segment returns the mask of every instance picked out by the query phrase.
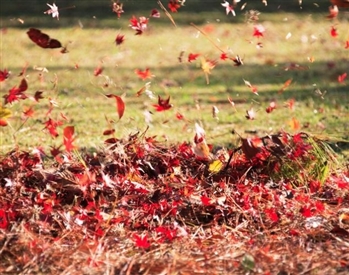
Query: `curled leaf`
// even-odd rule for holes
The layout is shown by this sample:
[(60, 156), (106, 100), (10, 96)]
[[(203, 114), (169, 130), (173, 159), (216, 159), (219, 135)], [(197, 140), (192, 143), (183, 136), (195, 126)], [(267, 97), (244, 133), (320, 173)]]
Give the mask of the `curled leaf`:
[(109, 98), (115, 98), (116, 100), (116, 105), (117, 111), (119, 118), (120, 119), (121, 119), (124, 113), (125, 109), (125, 104), (122, 98), (119, 96), (111, 94), (107, 94), (109, 95), (105, 95)]

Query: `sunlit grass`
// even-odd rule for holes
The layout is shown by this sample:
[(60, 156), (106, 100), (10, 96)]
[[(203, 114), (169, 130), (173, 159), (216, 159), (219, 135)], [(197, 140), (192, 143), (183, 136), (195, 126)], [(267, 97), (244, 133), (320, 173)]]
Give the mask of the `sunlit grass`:
[[(45, 114), (48, 109), (48, 98), (54, 99), (58, 104), (51, 114), (52, 118), (61, 119), (60, 112), (69, 118), (66, 124), (75, 125), (78, 147), (96, 148), (107, 138), (101, 134), (110, 126), (116, 129), (115, 136), (121, 138), (133, 131), (143, 131), (147, 128), (144, 113), (150, 111), (152, 120), (147, 134), (161, 137), (168, 142), (192, 141), (194, 122), (200, 122), (207, 132), (207, 139), (216, 145), (230, 145), (238, 138), (230, 133), (233, 129), (241, 135), (245, 135), (245, 131), (260, 134), (277, 132), (281, 130), (292, 131), (302, 130), (331, 138), (348, 139), (348, 107), (347, 84), (337, 82), (338, 75), (348, 71), (348, 50), (344, 50), (344, 42), (349, 35), (344, 23), (337, 26), (340, 36), (335, 38), (330, 36), (331, 22), (310, 17), (284, 13), (278, 19), (269, 20), (268, 16), (262, 17), (260, 22), (266, 29), (264, 37), (259, 39), (253, 36), (253, 23), (221, 23), (213, 21), (197, 27), (207, 33), (206, 37), (191, 26), (176, 27), (155, 23), (141, 36), (135, 36), (133, 31), (129, 29), (127, 20), (116, 21), (115, 28), (81, 28), (77, 23), (75, 27), (56, 29), (40, 29), (52, 37), (60, 40), (70, 53), (63, 54), (56, 50), (41, 49), (29, 40), (25, 29), (8, 28), (2, 35), (1, 52), (1, 69), (6, 68), (12, 72), (11, 78), (1, 84), (2, 95), (21, 81), (17, 75), (27, 65), (26, 76), (29, 86), (28, 95), (32, 95), (38, 90), (44, 91), (45, 99), (34, 106), (36, 115), (25, 123), (21, 119), (23, 108), (35, 104), (28, 100), (8, 106), (13, 113), (9, 127), (2, 128), (1, 142), (6, 151), (16, 144), (31, 147), (42, 145), (60, 145), (63, 139), (53, 140), (44, 130)], [(124, 117), (118, 122), (115, 102), (103, 95), (110, 94), (125, 95), (126, 111)], [(172, 110), (156, 114), (152, 105), (156, 103), (158, 94), (163, 97), (171, 96)], [(207, 85), (204, 74), (200, 67), (200, 57), (218, 61), (209, 78), (211, 84)], [(239, 55), (244, 61), (244, 66), (236, 67), (232, 61), (219, 61), (220, 53), (218, 47), (232, 57)], [(136, 98), (136, 93), (149, 81), (156, 98), (151, 100), (145, 95)], [(154, 77), (142, 82), (133, 71), (149, 67)], [(253, 94), (244, 83), (243, 78), (258, 87), (258, 95)], [(126, 41), (117, 47), (113, 41), (118, 33), (125, 35)], [(201, 53), (197, 61), (188, 64), (187, 59), (188, 53)], [(255, 120), (246, 120), (246, 111), (252, 108), (257, 112)], [(271, 101), (276, 101), (277, 109), (269, 115), (265, 111)], [(289, 123), (293, 117), (299, 121), (301, 129), (293, 129)], [(282, 93), (278, 93), (287, 79), (292, 79), (292, 84)], [(285, 107), (290, 99), (295, 99), (295, 110)], [(99, 66), (103, 67), (103, 73), (95, 78), (94, 69)], [(217, 119), (212, 114), (212, 106), (218, 107)], [(176, 115), (178, 111), (186, 120), (177, 120)], [(229, 104), (228, 97), (236, 103), (234, 107)], [(38, 68), (46, 68), (49, 72), (40, 72)], [(262, 43), (262, 48), (256, 48), (258, 42)], [(184, 52), (181, 63), (178, 57)]]

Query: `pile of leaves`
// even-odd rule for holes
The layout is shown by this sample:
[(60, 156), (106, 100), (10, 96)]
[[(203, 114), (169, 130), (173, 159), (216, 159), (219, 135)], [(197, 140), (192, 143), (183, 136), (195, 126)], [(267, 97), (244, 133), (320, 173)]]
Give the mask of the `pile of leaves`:
[(156, 138), (137, 133), (123, 140), (108, 139), (104, 147), (97, 153), (64, 152), (51, 159), (38, 150), (32, 153), (16, 150), (0, 158), (0, 269), (2, 274), (111, 274), (243, 274), (247, 272), (262, 274), (308, 274), (320, 271), (329, 274), (343, 274), (349, 271), (349, 233), (347, 229), (349, 218), (348, 194), (349, 188), (349, 171), (337, 170), (335, 165), (336, 157), (325, 143), (304, 133), (290, 135), (285, 133), (261, 138), (242, 139), (239, 148), (214, 150), (203, 156), (207, 145), (203, 137), (196, 133), (194, 144), (186, 143), (170, 146), (157, 142)]

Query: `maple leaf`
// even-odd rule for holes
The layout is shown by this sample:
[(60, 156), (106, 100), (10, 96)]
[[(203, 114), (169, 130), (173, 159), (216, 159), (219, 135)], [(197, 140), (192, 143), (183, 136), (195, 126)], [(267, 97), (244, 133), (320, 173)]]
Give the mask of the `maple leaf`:
[(191, 64), (191, 62), (196, 60), (200, 55), (200, 54), (189, 53), (188, 58), (188, 62), (190, 62)]
[(238, 56), (240, 55), (236, 55), (236, 57), (235, 58), (231, 58), (235, 64), (233, 65), (235, 66), (239, 66), (243, 65), (243, 59)]
[(228, 59), (228, 55), (226, 53), (222, 52), (220, 56), (220, 59), (224, 61)]
[(162, 99), (159, 95), (158, 97), (158, 104), (154, 104), (153, 107), (155, 107), (157, 112), (165, 111), (171, 109), (173, 105), (168, 103), (170, 102), (170, 96), (166, 99)]
[(252, 107), (251, 109), (246, 111), (246, 115), (245, 117), (250, 120), (254, 120), (256, 115), (254, 110)]
[(14, 87), (9, 90), (9, 93), (10, 94), (2, 96), (5, 98), (5, 106), (7, 103), (11, 103), (15, 101), (19, 101), (21, 99), (23, 100), (27, 98), (27, 97), (24, 93), (27, 89), (28, 88), (27, 81), (23, 78), (20, 83), (19, 87)]
[(178, 0), (170, 0), (168, 4), (168, 8), (169, 8), (171, 12), (177, 12), (178, 10), (181, 6)]
[(338, 35), (337, 29), (333, 26), (332, 25), (330, 32), (330, 33), (332, 37), (337, 37)]
[(289, 101), (285, 103), (286, 108), (287, 107), (292, 111), (296, 110), (295, 109), (295, 99), (290, 99)]
[(52, 5), (51, 5), (47, 3), (47, 5), (51, 8), (43, 13), (46, 14), (52, 14), (52, 18), (53, 18), (57, 17), (57, 20), (59, 20), (59, 15), (58, 8), (54, 2)]
[(154, 75), (152, 75), (149, 68), (147, 68), (143, 71), (139, 69), (136, 69), (135, 72), (138, 76), (140, 78), (143, 80), (145, 80), (145, 79), (154, 77)]
[(265, 30), (264, 26), (261, 25), (261, 24), (257, 24), (259, 25), (254, 26), (254, 30), (253, 35), (254, 36), (258, 38), (263, 37), (264, 35)]
[(338, 81), (339, 83), (343, 83), (347, 76), (347, 73), (344, 73), (338, 76)]
[(300, 128), (300, 123), (297, 119), (293, 117), (289, 122), (289, 124), (292, 130), (294, 131), (298, 131), (301, 127)]
[(51, 136), (55, 138), (58, 137), (57, 127), (62, 125), (64, 124), (60, 121), (54, 121), (54, 120), (50, 118), (44, 123), (45, 125), (45, 127), (44, 128), (48, 130)]
[(288, 79), (283, 85), (283, 87), (279, 90), (279, 94), (283, 92), (287, 88), (291, 85), (292, 81), (292, 79)]
[(140, 236), (136, 234), (134, 234), (135, 242), (136, 246), (140, 248), (147, 249), (150, 247), (150, 244), (146, 235), (144, 236)]
[(210, 206), (212, 205), (211, 200), (209, 197), (205, 196), (201, 196), (200, 198), (203, 205), (206, 206)]
[(39, 100), (45, 98), (42, 96), (43, 92), (44, 91), (36, 91), (34, 96), (34, 100), (37, 102), (39, 102)]
[(336, 18), (339, 12), (338, 7), (335, 5), (331, 6), (329, 8), (329, 15), (327, 15), (328, 20), (329, 19), (333, 19)]
[(275, 101), (271, 101), (273, 102), (270, 102), (269, 106), (266, 108), (266, 112), (269, 113), (270, 113), (274, 110), (276, 109), (276, 105)]
[(121, 15), (123, 12), (124, 14), (123, 5), (122, 3), (114, 2), (112, 6), (112, 12), (116, 13), (118, 17), (119, 19)]
[(248, 80), (247, 82), (244, 78), (243, 80), (244, 82), (247, 87), (249, 87), (254, 94), (258, 95), (258, 89), (257, 87), (252, 85)]
[(3, 229), (7, 229), (8, 225), (8, 219), (6, 213), (7, 212), (3, 209), (0, 209), (0, 228)]
[(209, 83), (209, 74), (211, 74), (211, 70), (216, 66), (217, 62), (217, 61), (208, 60), (203, 58), (201, 61), (201, 67), (205, 74), (206, 82), (208, 85)]
[(349, 38), (345, 43), (345, 47), (343, 48), (348, 49), (349, 49)]
[(12, 113), (10, 109), (4, 108), (0, 105), (0, 126), (2, 126), (3, 127), (8, 125), (7, 120), (10, 116), (11, 118)]
[(150, 16), (154, 18), (160, 18), (160, 13), (157, 9), (153, 9), (151, 12)]
[(2, 82), (8, 78), (10, 74), (8, 70), (7, 72), (7, 69), (2, 70), (4, 71), (0, 70), (0, 82)]
[(94, 76), (98, 76), (99, 75), (103, 72), (103, 67), (101, 66), (99, 66), (95, 68), (94, 72)]
[(270, 209), (265, 209), (265, 212), (270, 220), (273, 222), (277, 222), (279, 221), (279, 217), (275, 209), (273, 208), (268, 208)]
[(121, 119), (124, 113), (125, 109), (125, 104), (122, 98), (122, 97), (115, 95), (111, 94), (107, 94), (109, 95), (106, 95), (106, 97), (111, 98), (115, 98), (116, 100), (117, 114), (118, 112), (119, 119)]
[(336, 5), (340, 7), (348, 8), (349, 6), (349, 1), (347, 0), (331, 0), (331, 3), (334, 5)]
[(148, 22), (148, 18), (144, 17), (139, 17), (139, 22), (135, 16), (134, 16), (129, 20), (131, 24), (130, 25), (131, 28), (136, 31), (136, 35), (141, 35), (147, 27)]
[(210, 149), (206, 142), (205, 135), (205, 130), (197, 123), (195, 123), (195, 129), (194, 144), (194, 148), (193, 148), (195, 155), (199, 157), (200, 158), (206, 159), (210, 158)]
[(77, 148), (73, 145), (74, 139), (75, 141), (74, 134), (74, 126), (66, 126), (63, 130), (63, 143), (65, 147), (67, 152), (70, 153), (73, 149)]
[(231, 13), (234, 17), (236, 15), (234, 10), (233, 6), (228, 3), (228, 1), (224, 0), (224, 3), (221, 3), (222, 6), (225, 7), (226, 11), (226, 15), (228, 15), (231, 11)]
[(33, 117), (34, 113), (33, 107), (28, 108), (27, 106), (26, 108), (24, 108), (23, 112), (24, 116), (30, 118), (28, 117)]
[(119, 45), (123, 43), (125, 39), (124, 36), (125, 35), (118, 34), (115, 39), (116, 46), (117, 45)]

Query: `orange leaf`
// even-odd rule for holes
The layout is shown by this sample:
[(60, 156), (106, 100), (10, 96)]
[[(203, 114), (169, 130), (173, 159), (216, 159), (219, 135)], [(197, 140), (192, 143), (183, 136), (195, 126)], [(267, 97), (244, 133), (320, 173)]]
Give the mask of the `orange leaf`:
[(279, 94), (283, 92), (284, 92), (285, 89), (289, 87), (292, 82), (292, 79), (288, 79), (283, 85), (283, 87), (279, 90)]
[(63, 133), (63, 142), (67, 152), (71, 152), (72, 150), (76, 148), (73, 144), (73, 143), (75, 139), (73, 136), (74, 136), (74, 126), (68, 126), (64, 128)]
[(298, 131), (301, 127), (300, 128), (300, 123), (297, 119), (293, 118), (289, 121), (289, 124), (292, 130), (294, 131)]

